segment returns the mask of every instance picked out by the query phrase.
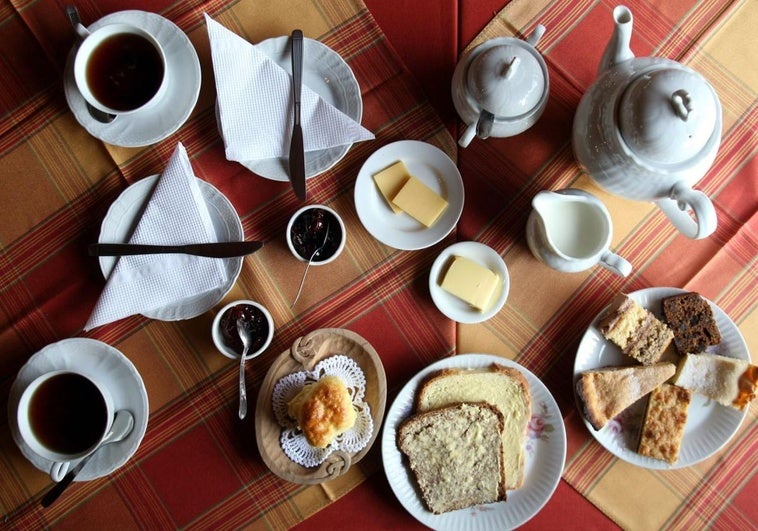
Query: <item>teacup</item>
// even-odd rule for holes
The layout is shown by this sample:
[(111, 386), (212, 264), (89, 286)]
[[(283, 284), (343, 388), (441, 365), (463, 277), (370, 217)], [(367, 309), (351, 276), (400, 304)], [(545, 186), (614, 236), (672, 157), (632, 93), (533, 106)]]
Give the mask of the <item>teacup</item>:
[(552, 268), (564, 272), (579, 272), (598, 265), (622, 276), (628, 276), (633, 266), (625, 259), (609, 250), (613, 231), (611, 216), (604, 204), (594, 195), (579, 189), (565, 189), (557, 192), (541, 191), (532, 200), (533, 209), (528, 220), (526, 234), (529, 247), (535, 257)]
[(151, 107), (162, 98), (168, 83), (168, 70), (164, 50), (156, 38), (140, 27), (124, 23), (110, 23), (90, 32), (79, 22), (74, 27), (81, 41), (75, 55), (73, 66), (75, 83), (83, 98), (93, 107), (105, 113), (117, 115), (134, 113)]
[(114, 416), (113, 398), (103, 386), (84, 374), (73, 370), (58, 370), (42, 374), (30, 383), (21, 395), (17, 411), (19, 431), (22, 439), (34, 453), (52, 462), (50, 476), (55, 481), (60, 481), (67, 472), (71, 463), (93, 452), (100, 444), (110, 429)]

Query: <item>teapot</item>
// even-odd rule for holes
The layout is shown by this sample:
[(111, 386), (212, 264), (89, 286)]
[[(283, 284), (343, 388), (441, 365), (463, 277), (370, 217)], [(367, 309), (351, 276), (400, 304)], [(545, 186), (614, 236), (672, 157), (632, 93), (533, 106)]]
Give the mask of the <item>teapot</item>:
[(484, 139), (490, 137), (509, 137), (520, 133), (533, 126), (544, 110), (549, 96), (549, 81), (546, 63), (535, 47), (545, 31), (545, 27), (539, 24), (525, 41), (510, 37), (501, 37), (488, 40), (463, 55), (456, 66), (452, 80), (452, 97), (457, 112), (467, 126), (459, 140), (459, 146), (467, 147), (475, 136)]
[(720, 141), (722, 122), (721, 106), (717, 94), (704, 78), (689, 67), (668, 59), (650, 57), (636, 58), (629, 47), (633, 21), (632, 12), (626, 6), (616, 6), (613, 12), (615, 29), (601, 60), (597, 80), (581, 98), (573, 123), (572, 144), (576, 160), (600, 186), (612, 193), (629, 199), (653, 201), (681, 233), (693, 239), (703, 238), (713, 233), (717, 224), (716, 212), (710, 199), (704, 193), (692, 189), (692, 185), (705, 175), (715, 159)]
[(632, 265), (625, 259), (609, 250), (612, 238), (612, 222), (610, 214), (604, 204), (595, 196), (583, 190), (570, 188), (557, 191), (542, 191), (535, 195), (532, 201), (533, 208), (527, 221), (526, 238), (531, 252), (536, 258), (550, 267), (562, 272), (579, 272), (598, 265), (624, 277), (628, 276), (632, 270)]

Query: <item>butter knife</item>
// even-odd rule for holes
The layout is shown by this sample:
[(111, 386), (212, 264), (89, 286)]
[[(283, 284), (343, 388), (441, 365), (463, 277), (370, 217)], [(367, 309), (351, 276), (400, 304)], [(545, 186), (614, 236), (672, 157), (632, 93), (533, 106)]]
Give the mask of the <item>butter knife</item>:
[(291, 53), (293, 88), (293, 106), (294, 114), (293, 128), (289, 156), (289, 167), (290, 179), (296, 196), (303, 202), (306, 198), (305, 159), (301, 121), (301, 95), (303, 51), (303, 34), (301, 30), (293, 30), (291, 38)]
[(94, 243), (89, 246), (88, 251), (90, 256), (112, 256), (158, 254), (187, 254), (215, 258), (226, 258), (237, 257), (251, 254), (263, 247), (263, 242), (255, 241), (235, 241), (233, 242), (220, 242), (182, 245), (153, 245), (118, 243)]

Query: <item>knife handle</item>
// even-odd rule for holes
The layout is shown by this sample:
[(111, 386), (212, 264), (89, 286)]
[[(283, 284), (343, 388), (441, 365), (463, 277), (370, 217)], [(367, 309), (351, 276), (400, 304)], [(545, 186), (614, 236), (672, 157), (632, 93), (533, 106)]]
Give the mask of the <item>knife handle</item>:
[(301, 91), (302, 79), (303, 42), (303, 34), (301, 30), (297, 29), (292, 32), (292, 47), (291, 58), (292, 64), (293, 86), (294, 112), (294, 124), (300, 124)]

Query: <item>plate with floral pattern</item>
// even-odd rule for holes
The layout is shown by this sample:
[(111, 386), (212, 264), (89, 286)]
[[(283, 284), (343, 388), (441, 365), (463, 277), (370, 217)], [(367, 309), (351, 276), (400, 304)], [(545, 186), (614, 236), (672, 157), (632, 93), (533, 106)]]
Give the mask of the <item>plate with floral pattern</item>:
[[(574, 391), (577, 406), (588, 429), (598, 442), (618, 458), (640, 467), (651, 469), (670, 469), (690, 466), (711, 456), (721, 449), (737, 431), (748, 410), (741, 411), (718, 404), (693, 392), (678, 461), (673, 464), (660, 460), (640, 455), (636, 451), (647, 402), (647, 397), (642, 398), (623, 411), (599, 430), (595, 430), (585, 418), (581, 402)], [(602, 336), (597, 327), (598, 322), (605, 314), (607, 308), (598, 314), (588, 328), (579, 344), (574, 366), (574, 383), (578, 380), (580, 372), (607, 366), (635, 365), (636, 361), (622, 353), (620, 349)], [(721, 308), (709, 301), (722, 337), (722, 341), (706, 350), (712, 353), (750, 361), (750, 355), (746, 344), (736, 325)], [(687, 292), (679, 288), (655, 287), (636, 291), (628, 294), (633, 300), (653, 313), (658, 319), (662, 317), (661, 302), (663, 298)]]
[[(564, 466), (566, 454), (566, 434), (562, 416), (556, 402), (547, 388), (535, 375), (520, 365), (508, 359), (488, 354), (461, 354), (435, 362), (418, 373), (403, 387), (388, 411), (382, 436), (382, 456), (386, 475), (395, 495), (408, 512), (424, 525), (436, 529), (466, 529), (471, 531), (490, 529), (511, 529), (522, 525), (540, 511), (550, 498), (558, 485)], [(437, 515), (428, 510), (419, 493), (414, 475), (396, 444), (397, 430), (402, 421), (412, 414), (415, 394), (420, 383), (432, 372), (449, 368), (482, 368), (496, 363), (519, 370), (526, 378), (531, 390), (532, 412), (525, 444), (526, 453), (524, 482), (521, 488), (507, 492), (507, 501), (474, 506)]]

